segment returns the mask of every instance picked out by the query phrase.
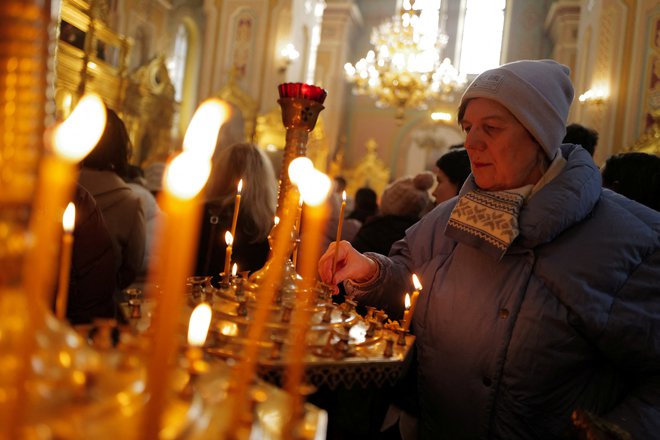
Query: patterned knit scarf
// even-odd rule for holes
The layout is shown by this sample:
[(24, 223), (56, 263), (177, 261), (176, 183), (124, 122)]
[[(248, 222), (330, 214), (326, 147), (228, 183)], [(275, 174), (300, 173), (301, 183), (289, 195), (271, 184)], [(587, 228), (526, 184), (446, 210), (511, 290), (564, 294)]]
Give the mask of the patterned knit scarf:
[(462, 195), (453, 210), (444, 234), (449, 237), (477, 248), (493, 256), (499, 260), (503, 257), (506, 251), (519, 233), (518, 224), (518, 214), (532, 185), (521, 190), (492, 192), (475, 189)]

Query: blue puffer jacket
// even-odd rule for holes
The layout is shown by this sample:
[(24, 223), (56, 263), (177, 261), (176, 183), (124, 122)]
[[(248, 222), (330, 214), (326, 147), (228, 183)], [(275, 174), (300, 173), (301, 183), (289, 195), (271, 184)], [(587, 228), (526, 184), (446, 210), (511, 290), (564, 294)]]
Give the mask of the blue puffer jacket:
[[(409, 289), (410, 272), (419, 274), (423, 287), (412, 322), (417, 339), (421, 432), (426, 439), (563, 439), (570, 424), (570, 414), (575, 407), (590, 410), (625, 428), (636, 439), (660, 438), (660, 214), (601, 187), (600, 174), (587, 152), (573, 145), (562, 145), (562, 153), (568, 162), (560, 174), (534, 195), (522, 209), (519, 219), (521, 234), (500, 261), (443, 234), (456, 198), (440, 205), (406, 232), (406, 238), (394, 244), (389, 258), (369, 253), (380, 265), (381, 276), (367, 286), (346, 286), (363, 301), (401, 312), (403, 293)], [(472, 177), (461, 192), (475, 188)]]

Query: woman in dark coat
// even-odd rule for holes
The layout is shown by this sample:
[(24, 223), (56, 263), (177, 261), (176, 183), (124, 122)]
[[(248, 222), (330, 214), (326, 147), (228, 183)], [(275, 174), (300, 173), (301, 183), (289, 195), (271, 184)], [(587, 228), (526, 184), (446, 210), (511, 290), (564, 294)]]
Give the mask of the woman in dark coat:
[(232, 261), (237, 263), (239, 271), (256, 271), (264, 265), (269, 254), (268, 235), (274, 222), (277, 184), (270, 161), (260, 149), (252, 144), (238, 143), (222, 150), (216, 159), (207, 190), (207, 200), (204, 207), (195, 273), (199, 275), (219, 275), (224, 269), (226, 245), (225, 234), (231, 227), (238, 183), (242, 178), (243, 182), (236, 232), (233, 242)]

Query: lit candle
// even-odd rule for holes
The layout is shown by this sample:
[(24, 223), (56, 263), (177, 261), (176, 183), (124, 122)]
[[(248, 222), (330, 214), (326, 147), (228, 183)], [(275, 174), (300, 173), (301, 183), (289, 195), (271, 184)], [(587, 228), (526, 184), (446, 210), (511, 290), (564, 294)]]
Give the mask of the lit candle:
[[(303, 200), (302, 195), (300, 195), (297, 209), (296, 214), (296, 219), (294, 228), (298, 237), (298, 241), (300, 241), (300, 233), (301, 221), (303, 206)], [(295, 245), (293, 253), (292, 260), (294, 268), (298, 267), (297, 266), (297, 260), (299, 245)]]
[(230, 232), (231, 232), (232, 237), (236, 237), (236, 232), (237, 220), (239, 212), (240, 203), (241, 199), (241, 193), (243, 185), (243, 181), (244, 180), (240, 179), (237, 188), (237, 193), (235, 197), (235, 203), (234, 207), (232, 223)]
[(416, 274), (412, 274), (412, 281), (414, 288), (413, 294), (411, 298), (407, 292), (405, 296), (405, 301), (404, 322), (403, 326), (406, 331), (409, 330), (416, 306), (420, 292), (422, 286)]
[(190, 347), (202, 347), (206, 340), (212, 316), (212, 310), (208, 303), (203, 302), (196, 306), (191, 315), (189, 323), (187, 340)]
[(236, 276), (238, 272), (238, 268), (237, 263), (234, 263), (232, 267), (232, 269), (231, 273), (232, 277), (236, 277)]
[(416, 274), (412, 274), (412, 281), (414, 288), (414, 290), (411, 299), (411, 303), (410, 310), (411, 320), (415, 309), (422, 286)]
[(289, 179), (292, 184), (289, 190), (299, 194), (298, 207), (296, 211), (295, 230), (298, 237), (298, 245), (294, 247), (292, 258), (294, 268), (296, 268), (300, 244), (301, 230), (301, 222), (303, 207), (303, 196), (298, 190), (298, 189), (306, 178), (306, 176), (309, 172), (315, 170), (312, 161), (303, 155), (292, 160), (288, 168), (288, 173)]
[[(244, 415), (251, 414), (248, 402), (248, 387), (254, 377), (260, 341), (275, 293), (275, 289), (282, 277), (289, 250), (291, 232), (293, 228), (294, 215), (283, 215), (277, 228), (273, 239), (271, 263), (271, 269), (266, 273), (264, 281), (257, 297), (256, 302), (241, 359), (232, 370), (231, 383), (232, 400), (230, 421), (225, 436), (234, 435), (242, 429), (242, 420)], [(285, 197), (282, 206), (282, 213), (294, 212), (297, 201), (297, 195), (289, 191)]]
[[(61, 224), (61, 214), (73, 192), (78, 173), (76, 164), (86, 156), (98, 142), (104, 130), (106, 121), (106, 112), (104, 104), (98, 96), (93, 94), (85, 94), (69, 117), (54, 129), (51, 137), (46, 139), (51, 142), (52, 154), (46, 154), (40, 165), (39, 178), (30, 229), (34, 234), (34, 243), (26, 258), (25, 270), (26, 290), (46, 304), (51, 305), (55, 273), (55, 264), (57, 260), (52, 243), (56, 242)], [(40, 276), (33, 276), (36, 272)]]
[(341, 240), (341, 236), (343, 224), (344, 214), (346, 203), (346, 193), (345, 189), (342, 193), (342, 201), (339, 215), (337, 231), (336, 236), (335, 247), (335, 251), (333, 257), (332, 275), (333, 279), (336, 272), (336, 266), (338, 257), (339, 245), (339, 241)]
[(183, 152), (176, 156), (167, 166), (163, 178), (163, 190), (159, 198), (159, 204), (164, 213), (156, 243), (159, 257), (157, 265), (150, 267), (148, 285), (161, 285), (161, 290), (152, 294), (156, 297), (156, 308), (152, 322), (152, 350), (147, 360), (146, 373), (146, 392), (149, 397), (143, 414), (141, 438), (160, 438), (161, 417), (167, 402), (170, 386), (169, 380), (171, 360), (176, 352), (177, 330), (185, 288), (185, 280), (192, 270), (201, 212), (200, 194), (210, 174), (212, 156), (217, 139), (218, 129), (227, 113), (222, 111), (224, 105), (214, 98), (204, 102), (195, 113), (185, 137)]
[(228, 230), (225, 234), (226, 250), (225, 255), (224, 274), (228, 284), (230, 280), (230, 271), (232, 254), (233, 236)]
[(408, 331), (410, 326), (411, 318), (411, 311), (410, 313), (411, 305), (411, 300), (410, 296), (407, 292), (405, 295), (405, 299), (404, 303), (405, 307), (403, 318), (402, 326), (405, 331)]
[(295, 426), (302, 412), (301, 384), (304, 376), (304, 359), (306, 344), (306, 338), (309, 329), (314, 287), (315, 287), (318, 262), (320, 256), (323, 231), (327, 221), (328, 213), (326, 201), (331, 188), (331, 181), (325, 174), (313, 169), (297, 184), (306, 206), (303, 212), (303, 221), (306, 233), (301, 245), (300, 274), (302, 278), (300, 292), (303, 298), (295, 305), (291, 324), (292, 328), (290, 333), (292, 338), (287, 371), (285, 379), (285, 388), (289, 393), (291, 400), (290, 418), (284, 431), (285, 436), (294, 432)]
[(59, 278), (56, 300), (56, 314), (57, 318), (62, 320), (66, 319), (66, 312), (68, 299), (71, 264), (72, 249), (73, 243), (73, 231), (75, 223), (75, 205), (70, 202), (67, 206), (62, 218), (63, 231), (61, 252)]

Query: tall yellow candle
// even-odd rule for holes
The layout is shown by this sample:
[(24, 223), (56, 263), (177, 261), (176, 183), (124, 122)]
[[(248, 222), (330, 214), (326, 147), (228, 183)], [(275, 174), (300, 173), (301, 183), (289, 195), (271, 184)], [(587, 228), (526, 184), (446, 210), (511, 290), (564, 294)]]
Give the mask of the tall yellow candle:
[[(300, 240), (300, 234), (301, 222), (303, 206), (303, 202), (302, 195), (300, 195), (297, 209), (296, 214), (296, 219), (294, 229), (298, 236), (298, 240)], [(294, 268), (297, 268), (297, 260), (299, 248), (299, 244), (294, 248), (293, 253), (292, 260)]]
[(248, 398), (248, 388), (254, 377), (260, 341), (275, 293), (275, 287), (281, 279), (289, 250), (291, 233), (294, 223), (294, 212), (298, 197), (290, 190), (284, 198), (281, 211), (283, 215), (274, 231), (274, 237), (272, 249), (272, 269), (267, 272), (261, 289), (257, 297), (246, 341), (240, 361), (232, 370), (230, 391), (232, 400), (230, 422), (227, 428), (228, 432), (236, 438), (241, 438), (242, 425), (241, 418), (249, 411)]
[(225, 234), (226, 250), (225, 255), (224, 270), (223, 270), (227, 283), (229, 283), (231, 274), (230, 273), (231, 260), (232, 256), (233, 248), (232, 250), (233, 242), (233, 235), (228, 230)]
[(338, 246), (340, 239), (341, 241), (341, 236), (343, 225), (344, 214), (346, 205), (346, 192), (345, 189), (342, 193), (342, 201), (339, 215), (338, 224), (335, 243), (335, 251), (333, 256), (333, 260), (332, 273), (333, 279), (336, 272), (336, 268), (338, 256), (339, 246)]
[(314, 296), (313, 289), (315, 287), (318, 262), (320, 256), (323, 231), (326, 225), (328, 217), (328, 210), (326, 202), (331, 186), (331, 180), (324, 174), (315, 170), (311, 170), (298, 186), (306, 206), (303, 212), (303, 222), (305, 226), (305, 236), (301, 244), (300, 274), (302, 278), (299, 301), (295, 305), (292, 318), (292, 326), (289, 333), (291, 337), (291, 346), (287, 371), (285, 378), (285, 389), (289, 392), (291, 405), (289, 413), (290, 417), (285, 427), (284, 436), (293, 435), (302, 410), (303, 401), (300, 390), (304, 375), (304, 360), (306, 345), (306, 338), (310, 324), (311, 309)]
[(237, 188), (237, 193), (235, 197), (235, 201), (232, 222), (230, 231), (233, 238), (236, 236), (236, 231), (237, 221), (241, 199), (241, 194), (243, 185), (243, 181), (244, 180), (240, 179)]
[(413, 294), (410, 298), (406, 292), (406, 310), (404, 313), (404, 324), (403, 326), (405, 330), (408, 330), (410, 326), (414, 312), (422, 286), (416, 274), (412, 274), (412, 281), (414, 288)]
[(294, 268), (297, 268), (297, 263), (300, 245), (301, 235), (301, 223), (303, 207), (303, 198), (298, 189), (298, 187), (302, 185), (302, 181), (309, 172), (314, 169), (312, 161), (303, 155), (292, 160), (288, 168), (288, 174), (291, 184), (288, 190), (298, 194), (299, 199), (298, 208), (296, 212), (295, 231), (298, 237), (299, 242), (297, 246), (294, 248), (292, 257)]
[(146, 392), (149, 397), (143, 414), (140, 438), (160, 439), (161, 419), (168, 397), (171, 362), (177, 348), (177, 331), (185, 289), (185, 280), (192, 270), (201, 212), (200, 194), (210, 173), (212, 155), (217, 139), (218, 130), (227, 114), (220, 100), (206, 100), (195, 113), (185, 137), (183, 151), (169, 163), (164, 174), (164, 190), (160, 195), (159, 204), (164, 213), (156, 244), (159, 257), (157, 265), (150, 267), (148, 284), (162, 286), (159, 292), (149, 292), (156, 298), (156, 307), (152, 324), (152, 351), (148, 357), (146, 368)]
[(66, 319), (66, 312), (68, 300), (70, 273), (72, 261), (71, 262), (73, 243), (73, 231), (75, 223), (75, 205), (70, 202), (67, 207), (64, 213), (62, 222), (63, 226), (63, 231), (60, 263), (59, 280), (56, 301), (56, 314), (57, 318), (62, 320)]
[(46, 139), (51, 145), (53, 154), (47, 154), (41, 162), (33, 214), (30, 229), (34, 234), (34, 244), (26, 259), (25, 271), (26, 289), (49, 306), (52, 302), (52, 292), (54, 292), (55, 264), (57, 260), (52, 244), (58, 240), (61, 223), (61, 213), (72, 196), (74, 187), (78, 175), (76, 164), (89, 153), (98, 142), (105, 128), (106, 118), (105, 106), (97, 95), (87, 93), (80, 101), (69, 117), (52, 131), (52, 137)]
[(405, 307), (402, 324), (402, 328), (407, 331), (408, 331), (410, 326), (411, 320), (411, 310), (410, 312), (411, 304), (411, 300), (410, 296), (407, 292), (405, 295), (404, 305)]

